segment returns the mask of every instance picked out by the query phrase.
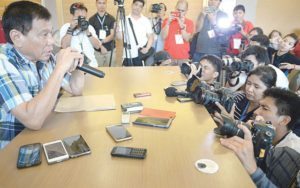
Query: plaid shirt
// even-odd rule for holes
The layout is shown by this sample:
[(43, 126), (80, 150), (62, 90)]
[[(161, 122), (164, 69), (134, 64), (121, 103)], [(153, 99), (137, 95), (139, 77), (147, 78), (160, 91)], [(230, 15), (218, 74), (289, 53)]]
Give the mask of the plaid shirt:
[[(44, 87), (46, 83), (54, 69), (55, 63), (53, 55), (46, 64), (46, 62), (38, 62), (34, 63), (30, 61), (20, 54), (12, 45), (7, 43), (7, 44), (0, 46), (0, 115), (0, 150), (1, 148), (1, 142), (9, 142), (25, 128), (23, 124), (19, 121), (16, 118), (11, 112), (12, 109), (25, 102), (29, 101), (38, 94), (40, 90)], [(68, 84), (70, 77), (66, 76), (62, 84)]]

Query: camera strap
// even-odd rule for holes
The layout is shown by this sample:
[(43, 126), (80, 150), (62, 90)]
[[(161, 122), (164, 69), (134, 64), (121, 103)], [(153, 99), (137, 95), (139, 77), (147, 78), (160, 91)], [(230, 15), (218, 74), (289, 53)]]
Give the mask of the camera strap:
[(129, 24), (131, 28), (135, 41), (137, 46), (138, 46), (138, 43), (135, 33), (131, 19), (132, 18), (128, 18)]

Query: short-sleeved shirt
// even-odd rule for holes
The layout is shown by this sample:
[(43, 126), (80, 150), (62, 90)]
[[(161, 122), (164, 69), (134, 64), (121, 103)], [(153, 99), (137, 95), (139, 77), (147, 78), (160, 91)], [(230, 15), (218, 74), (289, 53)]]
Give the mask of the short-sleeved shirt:
[[(0, 46), (0, 146), (2, 142), (9, 142), (22, 131), (25, 127), (10, 111), (21, 104), (29, 101), (38, 94), (45, 85), (54, 69), (55, 65), (54, 57), (52, 55), (48, 62), (39, 62), (33, 63), (27, 59), (22, 55), (10, 44)], [(64, 79), (62, 84), (65, 85), (69, 83), (70, 76), (68, 74)]]
[[(227, 53), (233, 55), (238, 55), (240, 53), (239, 49), (234, 49), (234, 39), (238, 39), (242, 40), (243, 39), (243, 35), (239, 32), (234, 34), (230, 37), (229, 42), (229, 48), (227, 49)], [(253, 24), (249, 21), (244, 21), (243, 24), (243, 30), (247, 35), (253, 28)], [(247, 45), (247, 44), (248, 43), (244, 44)], [(246, 40), (245, 42), (247, 42)]]
[[(188, 59), (189, 57), (190, 45), (188, 41), (183, 40), (183, 44), (177, 44), (175, 39), (176, 35), (182, 35), (181, 31), (180, 26), (177, 20), (173, 20), (170, 24), (169, 26), (169, 30), (168, 35), (165, 39), (164, 48), (171, 56), (174, 59)], [(185, 17), (184, 23), (186, 26), (186, 32), (192, 34), (194, 31), (194, 26), (193, 21), (186, 18)], [(163, 23), (162, 28), (163, 28), (167, 25), (168, 19), (169, 18), (166, 18)]]
[[(108, 13), (105, 13), (103, 17), (102, 17), (97, 13), (93, 15), (89, 20), (90, 26), (91, 24), (94, 28), (96, 32), (96, 34), (98, 39), (101, 40), (99, 33), (100, 33), (100, 30), (104, 30), (106, 34), (106, 37), (110, 35), (112, 30), (114, 29), (115, 19), (113, 16)], [(113, 40), (109, 42), (103, 44), (103, 46), (109, 51), (111, 51), (112, 47)], [(115, 44), (114, 43), (113, 48), (115, 48)], [(98, 50), (96, 49), (96, 51), (100, 51)]]
[[(93, 45), (90, 41), (88, 36), (84, 33), (86, 32), (82, 32), (78, 29), (76, 29), (73, 33), (73, 34), (70, 45), (73, 49), (74, 48), (80, 52), (82, 52), (91, 60), (90, 65), (94, 67), (96, 67), (98, 66), (94, 53), (94, 49)], [(67, 23), (63, 25), (60, 30), (60, 41), (62, 41), (62, 39), (67, 33), (68, 28), (70, 27), (70, 23)], [(88, 29), (92, 36), (98, 38), (94, 29), (93, 26), (89, 25)]]
[[(134, 58), (138, 57), (138, 49), (145, 46), (147, 44), (148, 40), (147, 34), (148, 35), (153, 34), (153, 32), (150, 20), (146, 17), (142, 15), (137, 19), (133, 18), (131, 15), (127, 15), (129, 16), (126, 16), (126, 25), (128, 30), (128, 34), (129, 42), (131, 46), (131, 47), (130, 51), (128, 48), (127, 53), (129, 59), (129, 52), (131, 53), (131, 57)], [(138, 45), (137, 45), (135, 40), (134, 37), (133, 32), (129, 23), (129, 19), (127, 18), (130, 18), (136, 37)], [(123, 32), (122, 26), (120, 22), (119, 23), (119, 31), (117, 32)], [(124, 48), (123, 54), (123, 58), (125, 58), (126, 57), (125, 50)], [(125, 37), (124, 40), (127, 44), (127, 37)]]

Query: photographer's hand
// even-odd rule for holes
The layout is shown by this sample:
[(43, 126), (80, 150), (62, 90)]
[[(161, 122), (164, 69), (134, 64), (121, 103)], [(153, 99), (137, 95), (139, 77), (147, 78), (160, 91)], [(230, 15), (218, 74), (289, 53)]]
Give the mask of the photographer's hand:
[(234, 119), (234, 114), (236, 105), (234, 103), (233, 105), (230, 111), (231, 112), (227, 112), (227, 110), (223, 107), (225, 106), (223, 106), (218, 102), (215, 103), (217, 107), (221, 110), (221, 114), (222, 114), (231, 118)]
[(144, 55), (145, 54), (150, 50), (146, 48), (142, 48), (141, 51)]
[(71, 27), (74, 31), (75, 29), (78, 25), (78, 18), (72, 18), (72, 20), (70, 22), (70, 29)]
[(253, 174), (256, 170), (257, 168), (256, 161), (254, 155), (254, 150), (253, 146), (251, 133), (249, 129), (245, 126), (241, 124), (237, 126), (242, 129), (244, 133), (244, 139), (240, 138), (241, 137), (236, 136), (226, 139), (221, 138), (220, 141), (222, 145), (235, 152), (235, 153), (238, 157), (245, 168), (249, 175)]

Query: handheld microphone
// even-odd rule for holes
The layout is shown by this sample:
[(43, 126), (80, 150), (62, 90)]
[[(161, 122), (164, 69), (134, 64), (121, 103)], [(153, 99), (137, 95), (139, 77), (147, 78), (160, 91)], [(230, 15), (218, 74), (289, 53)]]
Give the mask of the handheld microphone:
[(178, 90), (174, 87), (169, 87), (165, 89), (164, 90), (167, 97), (175, 97), (180, 96), (187, 97), (191, 97), (191, 94), (187, 92), (183, 91), (176, 91)]
[(83, 66), (77, 66), (77, 70), (78, 69), (82, 71), (90, 74), (100, 78), (104, 78), (105, 74), (104, 72), (97, 69), (86, 64), (81, 65)]

